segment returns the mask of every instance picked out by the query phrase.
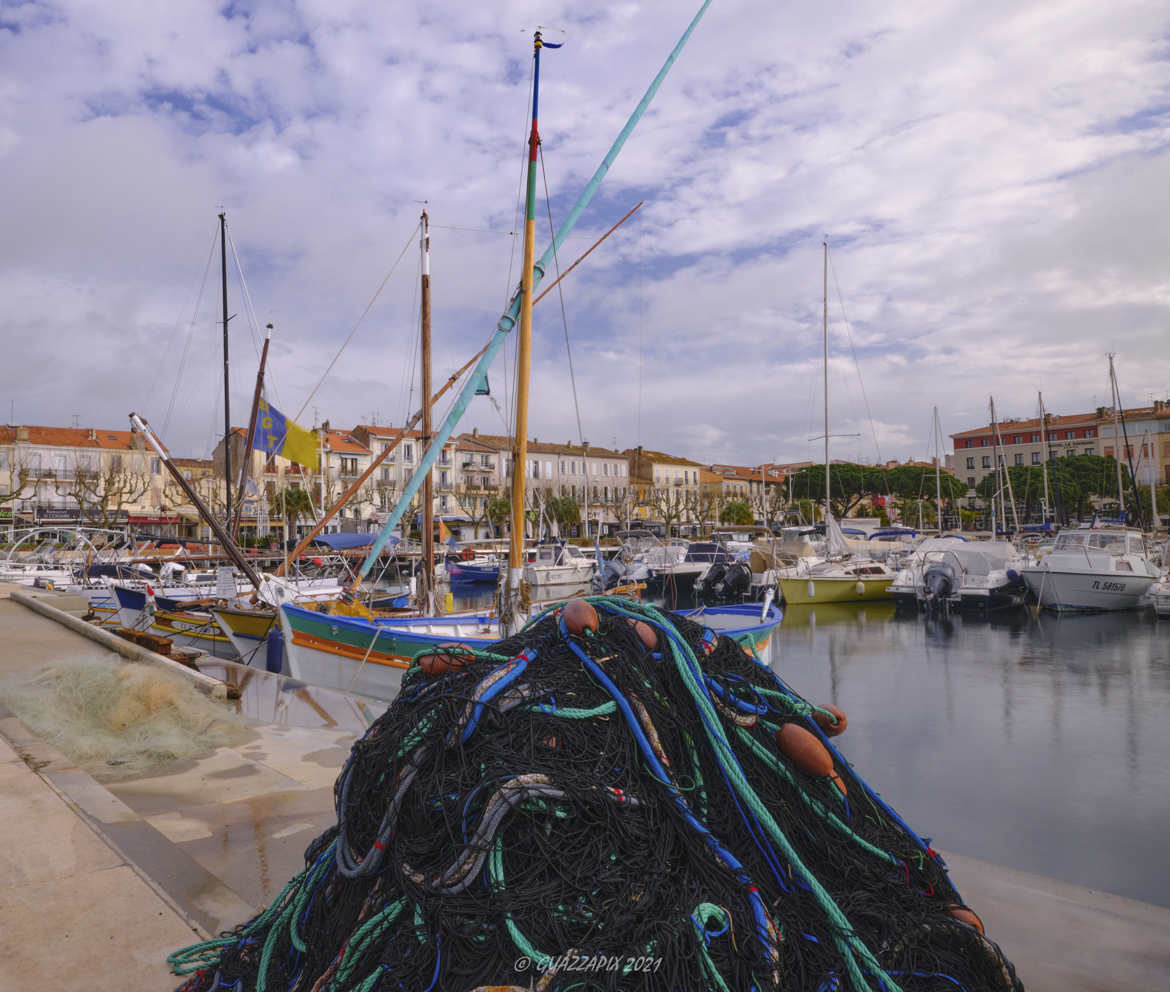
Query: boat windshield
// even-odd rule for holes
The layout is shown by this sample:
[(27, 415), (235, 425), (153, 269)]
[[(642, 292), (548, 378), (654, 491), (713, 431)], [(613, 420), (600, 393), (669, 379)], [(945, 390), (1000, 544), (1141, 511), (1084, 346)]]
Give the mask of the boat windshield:
[(1060, 534), (1057, 538), (1054, 550), (1061, 550), (1071, 548), (1082, 547), (1086, 544), (1086, 539), (1089, 535), (1083, 532), (1065, 532)]
[(1103, 549), (1116, 554), (1125, 553), (1127, 546), (1127, 535), (1117, 533), (1097, 532), (1089, 535), (1088, 547), (1095, 549)]

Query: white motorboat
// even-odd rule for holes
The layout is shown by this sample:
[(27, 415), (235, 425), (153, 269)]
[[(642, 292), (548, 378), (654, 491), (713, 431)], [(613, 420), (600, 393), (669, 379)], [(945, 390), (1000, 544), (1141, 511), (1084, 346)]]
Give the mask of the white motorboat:
[(524, 579), (530, 586), (561, 585), (577, 584), (588, 587), (597, 568), (597, 561), (583, 552), (581, 548), (561, 541), (542, 542), (525, 552)]
[(1065, 531), (1058, 535), (1053, 550), (1042, 559), (1020, 568), (1020, 574), (1041, 607), (1059, 612), (1128, 610), (1138, 607), (1159, 578), (1159, 571), (1150, 560), (1141, 531), (1121, 526)]
[(900, 605), (912, 605), (926, 608), (991, 610), (1022, 605), (1027, 590), (1018, 571), (1023, 559), (1009, 542), (984, 541), (970, 542), (956, 536), (925, 539), (899, 570), (888, 591)]

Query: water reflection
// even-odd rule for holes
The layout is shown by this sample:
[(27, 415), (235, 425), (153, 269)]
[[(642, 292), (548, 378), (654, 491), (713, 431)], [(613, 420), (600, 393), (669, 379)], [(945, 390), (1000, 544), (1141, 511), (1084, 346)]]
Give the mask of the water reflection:
[(790, 610), (773, 639), (774, 668), (796, 689), (813, 700), (828, 700), (847, 709), (850, 725), (841, 747), (867, 779), (941, 846), (1020, 868), (1170, 906), (1170, 858), (1163, 843), (1170, 807), (1170, 649), (1152, 617), (1139, 614), (1051, 617), (1018, 610), (981, 619), (957, 614), (926, 617), (860, 604)]

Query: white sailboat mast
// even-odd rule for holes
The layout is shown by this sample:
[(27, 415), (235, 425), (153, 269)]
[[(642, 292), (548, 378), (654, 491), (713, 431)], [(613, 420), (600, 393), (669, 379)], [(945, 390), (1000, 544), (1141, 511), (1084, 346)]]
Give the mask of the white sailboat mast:
[[(828, 347), (828, 244), (827, 239), (823, 243), (824, 273), (823, 308), (823, 355), (824, 377), (824, 447), (825, 469), (825, 491), (824, 514), (827, 529), (830, 515), (830, 481), (829, 388)], [(826, 539), (828, 533), (826, 528)]]
[(1048, 522), (1050, 515), (1050, 505), (1049, 482), (1047, 468), (1049, 447), (1046, 420), (1046, 415), (1042, 397), (1042, 393), (1038, 392), (1038, 397), (1042, 436), (1043, 449), (1042, 454), (1042, 472), (1044, 488), (1044, 522)]
[(943, 534), (943, 519), (941, 493), (941, 469), (940, 465), (941, 457), (941, 427), (939, 419), (937, 405), (933, 409), (935, 446), (936, 506), (938, 536)]

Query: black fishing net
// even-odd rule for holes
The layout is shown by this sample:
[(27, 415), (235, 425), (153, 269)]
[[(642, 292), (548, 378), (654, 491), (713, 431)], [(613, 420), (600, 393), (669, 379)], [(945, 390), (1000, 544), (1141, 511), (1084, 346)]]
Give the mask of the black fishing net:
[(949, 992), (1023, 989), (1011, 966), (954, 890), (941, 859), (850, 768), (826, 735), (844, 728), (834, 713), (810, 706), (735, 641), (684, 619), (624, 600), (600, 596), (549, 613), (485, 652), (438, 651), (407, 671), (399, 697), (356, 744), (335, 785), (337, 824), (310, 844), (302, 871), (261, 915), (230, 933), (170, 956), (186, 992), (273, 990), (324, 992), (523, 990), (760, 990)]

